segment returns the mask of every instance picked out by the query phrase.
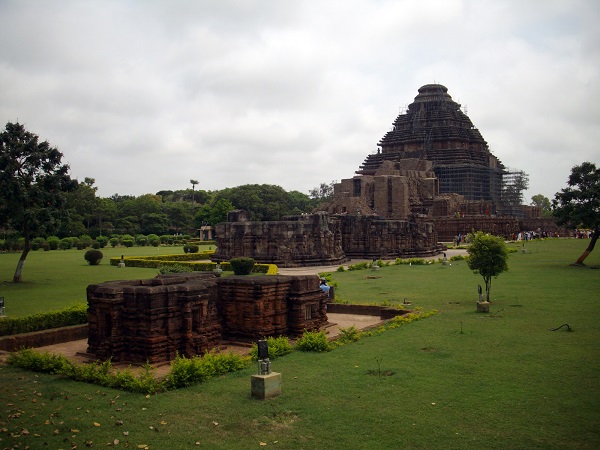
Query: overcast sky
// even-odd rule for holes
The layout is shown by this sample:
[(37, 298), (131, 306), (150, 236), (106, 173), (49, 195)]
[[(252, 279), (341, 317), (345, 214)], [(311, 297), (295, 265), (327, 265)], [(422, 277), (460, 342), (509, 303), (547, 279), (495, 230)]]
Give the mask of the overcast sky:
[(454, 100), (462, 104), (494, 153), (507, 167), (523, 170), (531, 176), (526, 200), (538, 192), (550, 198), (565, 185), (572, 166), (588, 160), (600, 165), (600, 0), (209, 0), (122, 1), (98, 0), (0, 0), (0, 126), (17, 121), (61, 150), (74, 178), (94, 177), (99, 196), (132, 195), (191, 188), (190, 179), (199, 180), (196, 189), (214, 190), (251, 183), (273, 184), (305, 193), (322, 182), (350, 178), (392, 125), (401, 108), (412, 102), (422, 84), (445, 84)]

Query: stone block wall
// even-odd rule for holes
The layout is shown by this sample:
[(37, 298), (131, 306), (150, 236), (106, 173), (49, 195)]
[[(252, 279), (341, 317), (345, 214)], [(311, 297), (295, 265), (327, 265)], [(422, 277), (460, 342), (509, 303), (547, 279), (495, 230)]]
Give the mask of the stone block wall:
[(346, 260), (342, 247), (340, 228), (340, 221), (330, 218), (325, 213), (292, 217), (281, 221), (253, 222), (225, 222), (217, 225), (217, 250), (212, 260), (228, 260), (235, 257), (250, 257), (261, 263), (271, 263), (283, 267), (318, 265), (333, 265), (342, 263)]
[(343, 245), (346, 255), (351, 258), (388, 258), (421, 256), (432, 256), (438, 254), (441, 250), (438, 246), (438, 239), (431, 223), (395, 220), (377, 220), (373, 218), (354, 216), (345, 216), (343, 220)]
[(319, 276), (235, 276), (222, 278), (210, 273), (190, 273), (192, 274), (165, 275), (149, 280), (109, 282), (88, 287), (88, 352), (98, 358), (138, 363), (162, 363), (174, 359), (177, 353), (189, 357), (205, 353), (218, 346), (222, 339), (233, 339), (251, 341), (268, 336), (299, 335), (306, 329), (318, 329), (327, 322), (326, 309), (327, 296), (319, 289)]
[(221, 335), (221, 321), (217, 306), (216, 283), (217, 278), (213, 274), (198, 273), (173, 276), (164, 276), (149, 280), (112, 282), (88, 286), (88, 317), (89, 323), (88, 352), (102, 359), (111, 357), (116, 361), (147, 362), (154, 363), (172, 360), (178, 352), (184, 355), (200, 354), (217, 346)]

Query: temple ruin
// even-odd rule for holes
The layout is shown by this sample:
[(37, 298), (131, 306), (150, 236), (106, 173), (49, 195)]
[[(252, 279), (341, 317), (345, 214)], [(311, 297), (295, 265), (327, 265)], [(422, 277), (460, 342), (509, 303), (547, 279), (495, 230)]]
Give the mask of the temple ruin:
[(189, 357), (205, 353), (217, 347), (225, 340), (253, 342), (264, 337), (281, 335), (298, 336), (305, 330), (318, 330), (327, 323), (326, 309), (327, 295), (320, 290), (318, 276), (234, 276), (221, 278), (217, 274), (199, 272), (158, 276), (154, 279), (110, 282), (89, 286), (87, 290), (89, 331), (87, 352), (97, 358), (123, 362), (156, 364), (173, 360), (177, 354)]
[(522, 171), (507, 168), (491, 153), (487, 143), (459, 104), (453, 100), (445, 86), (438, 84), (429, 84), (421, 87), (413, 102), (403, 109), (378, 144), (378, 151), (367, 156), (353, 177), (335, 184), (332, 200), (321, 205), (318, 214), (286, 218), (277, 222), (250, 222), (236, 212), (216, 228), (217, 252), (214, 258), (222, 260), (244, 256), (286, 267), (297, 265), (337, 264), (348, 258), (385, 258), (434, 255), (442, 249), (436, 241), (449, 242), (476, 229), (508, 237), (524, 229), (537, 229), (543, 227), (548, 231), (558, 231), (557, 225), (550, 219), (541, 219), (536, 208), (522, 205), (522, 194), (527, 186), (527, 175)]
[(269, 263), (284, 267), (320, 265), (339, 265), (351, 258), (387, 259), (399, 257), (430, 256), (437, 254), (442, 250), (432, 224), (422, 223), (412, 220), (385, 220), (373, 215), (349, 214), (334, 215), (322, 212), (298, 216), (287, 217), (280, 221), (255, 222), (247, 220), (247, 214), (241, 210), (228, 213), (228, 221), (217, 225), (216, 230), (216, 239), (217, 249), (212, 259), (216, 261), (228, 260), (235, 257), (250, 257), (261, 263)]

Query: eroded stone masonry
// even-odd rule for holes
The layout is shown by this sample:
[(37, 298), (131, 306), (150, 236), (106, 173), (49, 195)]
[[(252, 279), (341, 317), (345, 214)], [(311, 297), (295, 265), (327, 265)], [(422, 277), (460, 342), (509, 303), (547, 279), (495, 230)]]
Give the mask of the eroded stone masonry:
[(278, 222), (249, 222), (240, 211), (232, 214), (227, 223), (217, 226), (217, 258), (224, 260), (241, 256), (250, 256), (261, 262), (272, 262), (282, 266), (318, 264), (336, 264), (348, 258), (361, 257), (389, 257), (427, 256), (441, 251), (437, 241), (452, 242), (457, 236), (480, 230), (508, 237), (521, 231), (536, 230), (562, 232), (552, 219), (540, 219), (540, 209), (522, 205), (522, 194), (527, 177), (524, 172), (507, 168), (491, 152), (486, 141), (459, 104), (452, 99), (446, 87), (439, 84), (429, 84), (421, 87), (413, 102), (403, 109), (378, 144), (378, 152), (368, 155), (353, 177), (335, 184), (333, 199), (319, 207), (320, 214), (288, 218)]
[(291, 336), (301, 335), (304, 330), (316, 330), (327, 324), (326, 307), (327, 296), (320, 290), (318, 276), (242, 276), (220, 277), (212, 273), (187, 273), (174, 275), (163, 275), (152, 279), (108, 282), (89, 286), (87, 290), (89, 331), (88, 340), (88, 353), (99, 359), (152, 364), (170, 361), (178, 354), (190, 357), (204, 353), (219, 346), (223, 340), (233, 339), (251, 342), (266, 336), (286, 335)]
[(217, 249), (212, 260), (228, 260), (234, 257), (251, 257), (262, 263), (272, 263), (282, 267), (341, 264), (350, 258), (391, 258), (435, 255), (441, 251), (433, 225), (412, 220), (386, 220), (371, 216), (342, 214), (334, 215), (322, 212), (306, 215), (287, 217), (280, 221), (266, 222), (251, 222), (246, 219), (247, 215), (240, 211), (233, 211), (228, 216), (228, 222), (217, 225), (216, 230)]

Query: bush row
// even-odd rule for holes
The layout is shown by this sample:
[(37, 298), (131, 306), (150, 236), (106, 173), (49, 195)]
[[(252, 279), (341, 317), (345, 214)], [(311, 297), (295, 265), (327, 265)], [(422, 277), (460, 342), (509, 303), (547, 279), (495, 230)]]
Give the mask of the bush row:
[[(169, 255), (137, 256), (128, 256), (124, 257), (126, 267), (160, 268), (171, 266), (188, 267), (193, 271), (212, 271), (219, 268), (224, 271), (233, 271), (229, 262), (216, 263), (211, 261), (203, 262), (210, 259), (214, 253), (214, 250), (209, 250), (204, 252)], [(255, 264), (252, 268), (252, 273), (261, 273), (269, 275), (273, 275), (277, 274), (277, 266), (273, 264)], [(116, 266), (120, 263), (121, 258), (117, 257), (110, 258), (110, 264)]]
[[(130, 234), (105, 236), (97, 236), (95, 239), (85, 234), (77, 237), (70, 237), (60, 238), (56, 236), (42, 237), (37, 237), (31, 240), (31, 250), (36, 251), (42, 249), (46, 251), (60, 249), (65, 250), (76, 248), (81, 250), (91, 247), (96, 249), (105, 247), (110, 244), (113, 248), (119, 245), (127, 247), (131, 247), (135, 245), (142, 246), (151, 245), (157, 247), (160, 245), (186, 245), (192, 248), (197, 248), (201, 245), (215, 245), (215, 241), (203, 241), (197, 238), (193, 238), (189, 235), (165, 235), (159, 236), (155, 234), (145, 235), (139, 234), (134, 236)], [(12, 239), (0, 239), (0, 251), (22, 251), (24, 247), (24, 238), (14, 238)]]
[(243, 369), (249, 365), (251, 359), (231, 353), (209, 353), (201, 357), (187, 358), (179, 356), (172, 362), (170, 371), (165, 379), (160, 379), (155, 376), (155, 369), (148, 364), (142, 365), (142, 370), (137, 374), (130, 368), (119, 370), (114, 369), (110, 360), (88, 364), (78, 364), (71, 361), (62, 355), (42, 353), (32, 349), (22, 349), (9, 355), (8, 363), (17, 367), (33, 371), (59, 375), (69, 379), (132, 392), (146, 394), (153, 394), (167, 390), (172, 390), (207, 381), (216, 376)]
[(79, 304), (64, 310), (42, 313), (14, 318), (4, 318), (0, 319), (0, 336), (5, 336), (9, 335), (39, 331), (47, 329), (84, 324), (88, 322), (87, 309), (87, 305), (83, 304)]

